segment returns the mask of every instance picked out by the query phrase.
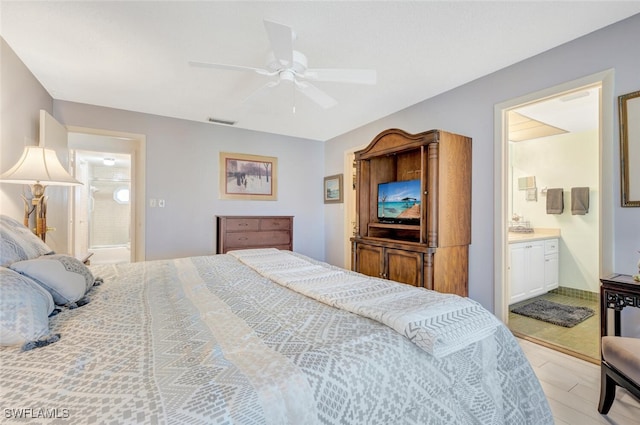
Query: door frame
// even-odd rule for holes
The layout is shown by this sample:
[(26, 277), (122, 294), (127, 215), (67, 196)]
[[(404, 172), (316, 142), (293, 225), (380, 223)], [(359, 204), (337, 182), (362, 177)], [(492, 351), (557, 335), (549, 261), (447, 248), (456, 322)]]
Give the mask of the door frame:
[(357, 200), (355, 186), (355, 170), (354, 166), (355, 156), (355, 152), (362, 150), (368, 145), (362, 145), (344, 151), (344, 176), (343, 180), (344, 224), (344, 233), (345, 237), (344, 246), (344, 268), (352, 270), (353, 266), (352, 262), (353, 258), (351, 238), (354, 234), (354, 228), (357, 224), (356, 203)]
[(509, 156), (507, 116), (509, 110), (546, 98), (555, 97), (560, 93), (574, 90), (590, 85), (601, 84), (600, 111), (599, 164), (599, 203), (600, 207), (599, 218), (599, 275), (603, 276), (613, 272), (613, 213), (614, 163), (613, 159), (614, 145), (614, 109), (615, 105), (614, 88), (614, 69), (609, 69), (604, 71), (499, 103), (494, 106), (494, 200), (496, 207), (494, 215), (494, 313), (503, 323), (508, 324), (508, 237), (507, 233), (508, 223), (508, 186)]
[[(82, 127), (76, 126), (67, 126), (68, 133), (75, 133), (106, 137), (123, 139), (131, 141), (129, 147), (125, 153), (131, 154), (131, 185), (132, 189), (131, 198), (131, 229), (132, 233), (131, 244), (132, 261), (145, 261), (146, 255), (145, 240), (146, 194), (145, 190), (146, 162), (146, 136), (142, 134), (124, 132)], [(107, 146), (88, 146), (84, 145), (80, 147), (70, 147), (70, 149), (106, 151), (111, 149)], [(75, 241), (75, 217), (72, 225), (71, 241)], [(73, 217), (75, 210), (74, 205), (71, 205), (69, 214)], [(75, 201), (75, 195), (70, 198)]]

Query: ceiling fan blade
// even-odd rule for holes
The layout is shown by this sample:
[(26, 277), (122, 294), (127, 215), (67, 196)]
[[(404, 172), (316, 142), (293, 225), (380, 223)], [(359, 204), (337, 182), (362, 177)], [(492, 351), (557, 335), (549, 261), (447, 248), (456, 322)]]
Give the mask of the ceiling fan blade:
[(293, 63), (293, 30), (289, 27), (285, 25), (266, 20), (264, 20), (264, 24), (275, 57), (281, 64), (289, 66)]
[(328, 109), (336, 105), (337, 101), (333, 98), (327, 94), (311, 84), (307, 82), (300, 82), (296, 81), (295, 84), (297, 88), (300, 92), (319, 105), (324, 109)]
[(327, 82), (351, 83), (360, 84), (375, 85), (377, 81), (377, 74), (376, 70), (362, 69), (308, 69), (304, 72), (303, 77), (309, 80)]
[(280, 80), (276, 80), (278, 81), (270, 81), (260, 87), (254, 91), (242, 100), (243, 104), (250, 101), (251, 100), (259, 97), (263, 94), (268, 90), (279, 85), (280, 84)]
[(194, 67), (207, 68), (228, 70), (250, 72), (255, 72), (261, 75), (265, 75), (269, 76), (278, 74), (275, 72), (271, 72), (266, 69), (236, 65), (225, 64), (209, 63), (193, 61), (189, 61), (188, 64)]

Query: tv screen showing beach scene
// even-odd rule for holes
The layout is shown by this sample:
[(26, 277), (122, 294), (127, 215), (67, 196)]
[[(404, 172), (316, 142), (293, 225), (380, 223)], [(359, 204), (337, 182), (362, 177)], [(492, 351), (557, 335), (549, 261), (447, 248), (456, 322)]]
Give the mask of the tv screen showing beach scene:
[(421, 197), (420, 180), (399, 181), (378, 184), (378, 219), (382, 221), (388, 220), (397, 222), (406, 221), (417, 221), (420, 217), (420, 201)]

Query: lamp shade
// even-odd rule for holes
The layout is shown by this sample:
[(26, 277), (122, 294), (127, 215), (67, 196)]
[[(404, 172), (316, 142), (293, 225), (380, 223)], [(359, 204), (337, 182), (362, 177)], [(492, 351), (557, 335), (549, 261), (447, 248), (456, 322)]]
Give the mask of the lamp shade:
[(35, 146), (27, 146), (24, 150), (22, 156), (14, 166), (0, 176), (0, 181), (8, 183), (54, 185), (69, 186), (82, 184), (67, 172), (58, 159), (54, 150)]

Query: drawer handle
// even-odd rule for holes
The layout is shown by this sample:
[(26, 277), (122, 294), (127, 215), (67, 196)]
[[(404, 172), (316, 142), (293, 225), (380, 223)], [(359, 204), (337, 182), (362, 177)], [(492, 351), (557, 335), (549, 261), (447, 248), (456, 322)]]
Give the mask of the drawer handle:
[(248, 240), (248, 237), (241, 237), (239, 238), (237, 239), (239, 240)]
[(239, 223), (239, 226), (248, 226), (248, 223)]
[(277, 226), (281, 225), (280, 224), (279, 222), (272, 222), (272, 225)]

